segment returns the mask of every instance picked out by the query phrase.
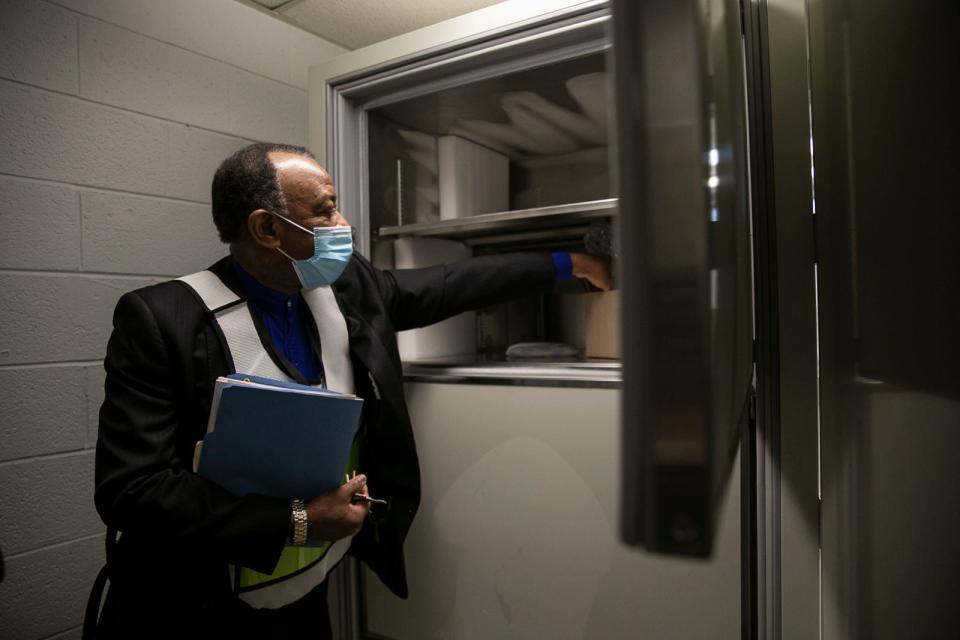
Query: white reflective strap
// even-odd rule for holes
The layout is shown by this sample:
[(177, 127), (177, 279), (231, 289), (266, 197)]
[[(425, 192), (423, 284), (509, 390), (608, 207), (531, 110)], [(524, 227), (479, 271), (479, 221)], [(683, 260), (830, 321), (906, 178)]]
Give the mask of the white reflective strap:
[(243, 304), (231, 308), (215, 316), (226, 340), (235, 365), (236, 372), (254, 375), (279, 380), (290, 381), (290, 379), (272, 360), (264, 347), (255, 326), (247, 305)]
[(254, 608), (276, 609), (299, 600), (324, 580), (327, 574), (345, 555), (350, 545), (352, 537), (348, 537), (337, 541), (332, 544), (323, 558), (305, 570), (280, 581), (239, 593), (238, 597)]
[(220, 278), (211, 271), (206, 270), (178, 278), (178, 280), (187, 284), (201, 297), (208, 310), (214, 310), (239, 300), (238, 296), (222, 282)]
[[(273, 361), (263, 346), (247, 305), (240, 304), (215, 314), (215, 318), (220, 327), (225, 339), (237, 373), (243, 373), (280, 380), (291, 380)], [(241, 299), (211, 271), (201, 271), (178, 279), (194, 289), (204, 302), (208, 310), (213, 311), (236, 302)]]
[(327, 388), (342, 393), (353, 394), (355, 390), (351, 358), (349, 352), (349, 338), (345, 318), (340, 310), (331, 286), (324, 286), (301, 292), (311, 311), (317, 327), (320, 340), (322, 361), (325, 373)]

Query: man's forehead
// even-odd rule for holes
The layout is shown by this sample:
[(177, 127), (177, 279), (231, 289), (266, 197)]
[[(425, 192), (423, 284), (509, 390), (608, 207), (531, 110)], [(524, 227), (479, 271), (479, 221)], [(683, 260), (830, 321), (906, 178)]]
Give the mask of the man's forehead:
[(306, 156), (289, 152), (270, 152), (268, 157), (274, 165), (277, 171), (278, 177), (282, 174), (297, 174), (305, 176), (311, 175), (329, 181), (329, 174), (314, 160)]
[(335, 197), (335, 191), (331, 179), (324, 169), (313, 159), (299, 154), (287, 152), (273, 152), (267, 155), (276, 168), (278, 181), (288, 201), (307, 201), (317, 198)]

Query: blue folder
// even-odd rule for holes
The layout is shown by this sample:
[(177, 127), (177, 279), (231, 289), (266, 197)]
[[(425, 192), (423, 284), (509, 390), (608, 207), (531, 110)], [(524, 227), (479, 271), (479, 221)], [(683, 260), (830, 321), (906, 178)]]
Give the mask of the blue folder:
[(358, 428), (363, 400), (355, 397), (304, 385), (240, 374), (217, 379), (209, 427), (199, 454), (198, 473), (237, 495), (253, 493), (282, 498), (307, 500), (341, 485), (353, 441)]

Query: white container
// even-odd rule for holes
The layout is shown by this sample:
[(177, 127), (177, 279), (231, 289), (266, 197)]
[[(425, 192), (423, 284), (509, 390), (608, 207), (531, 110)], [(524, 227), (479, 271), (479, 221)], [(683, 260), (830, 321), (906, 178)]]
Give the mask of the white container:
[(438, 156), (440, 215), (441, 219), (454, 219), (478, 214), (505, 211), (509, 209), (509, 159), (504, 155), (458, 136), (443, 136), (438, 139)]

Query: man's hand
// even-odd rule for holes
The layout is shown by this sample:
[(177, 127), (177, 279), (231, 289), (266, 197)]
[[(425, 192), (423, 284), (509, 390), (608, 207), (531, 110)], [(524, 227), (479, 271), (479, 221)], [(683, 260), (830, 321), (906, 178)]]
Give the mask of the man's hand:
[(575, 277), (586, 279), (594, 286), (604, 291), (608, 291), (612, 288), (613, 282), (611, 262), (608, 258), (604, 258), (582, 253), (571, 253), (572, 273)]
[(359, 530), (369, 510), (369, 504), (366, 500), (354, 504), (353, 493), (367, 494), (366, 475), (358, 475), (337, 489), (318, 496), (305, 505), (308, 519), (308, 538), (319, 540), (337, 540), (353, 534)]

